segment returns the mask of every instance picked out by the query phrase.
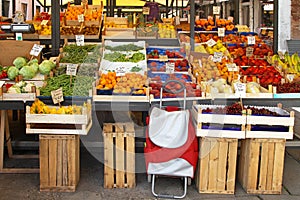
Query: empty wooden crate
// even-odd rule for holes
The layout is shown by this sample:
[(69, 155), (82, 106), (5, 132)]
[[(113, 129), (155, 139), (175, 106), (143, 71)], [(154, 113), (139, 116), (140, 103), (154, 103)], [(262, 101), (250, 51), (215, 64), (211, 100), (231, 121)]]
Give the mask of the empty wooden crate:
[(236, 167), (237, 157), (238, 139), (220, 138), (200, 138), (199, 140), (200, 148), (196, 179), (196, 186), (199, 193), (204, 193), (227, 194), (234, 194), (235, 190)]
[(256, 194), (281, 194), (282, 186), (284, 164), (285, 144), (285, 139), (246, 139), (241, 141), (241, 149), (239, 161), (238, 175), (238, 179), (242, 186), (246, 191), (247, 193)]
[(136, 186), (135, 177), (135, 138), (134, 123), (104, 123), (103, 128), (104, 152), (104, 188), (132, 188)]
[(80, 149), (79, 136), (77, 135), (44, 135), (39, 135), (40, 145), (40, 191), (70, 192), (74, 192), (79, 181), (80, 175), (80, 161), (79, 154), (80, 154), (79, 147)]

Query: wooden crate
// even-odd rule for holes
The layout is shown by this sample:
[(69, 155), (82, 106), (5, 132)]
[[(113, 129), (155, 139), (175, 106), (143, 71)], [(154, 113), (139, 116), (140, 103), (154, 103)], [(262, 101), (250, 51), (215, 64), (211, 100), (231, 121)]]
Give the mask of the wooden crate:
[(135, 177), (135, 142), (134, 138), (135, 136), (134, 127), (133, 123), (104, 123), (103, 126), (104, 150), (104, 188), (132, 188), (136, 186)]
[(238, 139), (220, 138), (200, 138), (199, 145), (200, 151), (198, 164), (197, 169), (196, 182), (196, 186), (199, 193), (229, 194), (234, 194), (235, 190), (236, 167), (237, 153), (238, 143)]
[(40, 191), (70, 192), (74, 192), (79, 181), (80, 175), (80, 158), (79, 156), (80, 152), (79, 148), (80, 148), (79, 135), (39, 135), (40, 145)]
[(295, 119), (295, 115), (294, 111), (288, 112), (282, 109), (282, 105), (278, 103), (278, 107), (270, 107), (254, 106), (259, 109), (263, 108), (277, 113), (281, 115), (282, 116), (264, 116), (252, 115), (251, 109), (247, 111), (247, 121), (246, 134), (246, 138), (260, 138), (264, 139), (268, 138), (279, 139), (293, 139), (293, 132)]
[[(202, 113), (202, 110), (208, 108), (224, 107), (224, 105), (193, 105), (192, 112), (193, 118), (196, 124), (196, 135), (199, 137), (205, 137), (228, 138), (236, 138), (241, 139), (245, 138), (246, 115), (246, 111), (244, 111), (242, 115), (217, 114)], [(203, 128), (205, 124), (210, 124), (208, 128)]]
[(247, 193), (254, 194), (281, 194), (282, 186), (284, 164), (285, 144), (285, 139), (246, 139), (241, 141), (241, 149), (239, 161), (238, 174), (238, 179), (244, 189)]

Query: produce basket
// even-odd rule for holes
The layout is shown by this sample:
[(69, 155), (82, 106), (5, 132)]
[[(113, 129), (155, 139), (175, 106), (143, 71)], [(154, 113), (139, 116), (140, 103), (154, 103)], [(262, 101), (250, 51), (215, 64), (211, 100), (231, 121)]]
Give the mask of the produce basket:
[(221, 114), (207, 113), (203, 110), (219, 108), (224, 108), (224, 105), (194, 105), (192, 109), (192, 115), (197, 127), (196, 129), (198, 137), (206, 137), (229, 138), (236, 138), (241, 139), (245, 138), (246, 115), (246, 110), (243, 111), (243, 114)]
[[(26, 134), (54, 134), (83, 135), (87, 135), (92, 125), (91, 106), (91, 102), (92, 101), (88, 100), (85, 106), (82, 107), (82, 114), (31, 114), (30, 110), (30, 106), (26, 106)], [(50, 109), (54, 108), (59, 110), (59, 106), (49, 106)]]

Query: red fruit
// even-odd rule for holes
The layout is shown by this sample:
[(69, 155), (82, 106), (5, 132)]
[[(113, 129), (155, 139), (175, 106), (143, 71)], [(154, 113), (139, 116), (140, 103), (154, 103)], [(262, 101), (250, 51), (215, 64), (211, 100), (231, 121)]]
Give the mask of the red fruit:
[(157, 65), (157, 63), (155, 62), (151, 62), (150, 65), (152, 67), (156, 67)]
[(153, 58), (155, 58), (155, 59), (159, 58), (159, 55), (154, 55)]

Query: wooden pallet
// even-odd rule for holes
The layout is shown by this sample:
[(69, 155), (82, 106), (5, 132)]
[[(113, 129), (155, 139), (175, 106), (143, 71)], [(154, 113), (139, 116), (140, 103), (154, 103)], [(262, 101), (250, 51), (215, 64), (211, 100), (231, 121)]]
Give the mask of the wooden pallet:
[(103, 126), (104, 150), (104, 188), (132, 188), (136, 186), (135, 177), (135, 136), (134, 127), (133, 123), (104, 123)]
[(281, 194), (282, 186), (284, 164), (285, 144), (285, 139), (246, 139), (241, 141), (241, 149), (239, 161), (238, 174), (238, 179), (244, 189), (247, 193), (254, 194)]
[(80, 175), (80, 142), (78, 135), (39, 135), (40, 145), (40, 191), (70, 192), (74, 192), (79, 181)]
[(199, 145), (200, 151), (198, 164), (197, 169), (196, 182), (196, 186), (199, 193), (229, 194), (234, 194), (235, 190), (236, 164), (237, 157), (238, 139), (218, 138), (200, 138)]
[[(223, 105), (194, 105), (192, 111), (193, 118), (196, 124), (196, 135), (199, 137), (205, 137), (228, 138), (236, 138), (241, 139), (245, 138), (246, 115), (246, 111), (242, 112), (245, 114), (241, 115), (237, 115), (217, 114), (206, 114), (202, 113), (202, 109), (208, 108), (223, 107)], [(213, 128), (215, 129), (204, 129), (203, 126), (205, 124), (211, 124), (216, 125), (220, 127), (219, 129)], [(229, 125), (233, 125), (237, 128), (239, 128), (239, 130), (235, 129), (221, 129), (224, 127)]]

